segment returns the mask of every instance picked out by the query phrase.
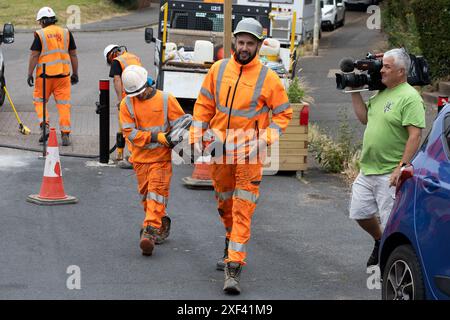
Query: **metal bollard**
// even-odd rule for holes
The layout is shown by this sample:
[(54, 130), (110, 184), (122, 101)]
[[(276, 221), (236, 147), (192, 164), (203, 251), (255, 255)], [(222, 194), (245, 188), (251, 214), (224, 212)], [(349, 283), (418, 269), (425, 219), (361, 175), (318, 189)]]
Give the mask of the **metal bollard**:
[(42, 75), (43, 81), (43, 123), (42, 121), (43, 129), (43, 154), (43, 158), (45, 158), (47, 154), (47, 148), (46, 133), (47, 135), (46, 128), (46, 123), (47, 119), (46, 118), (46, 85), (46, 63), (44, 63), (43, 66), (43, 71)]
[(110, 99), (109, 84), (109, 80), (99, 80), (99, 88), (100, 92), (99, 97), (99, 102), (96, 103), (97, 108), (95, 113), (99, 114), (99, 139), (100, 144), (99, 148), (100, 158), (100, 163), (109, 163), (109, 154), (110, 122)]

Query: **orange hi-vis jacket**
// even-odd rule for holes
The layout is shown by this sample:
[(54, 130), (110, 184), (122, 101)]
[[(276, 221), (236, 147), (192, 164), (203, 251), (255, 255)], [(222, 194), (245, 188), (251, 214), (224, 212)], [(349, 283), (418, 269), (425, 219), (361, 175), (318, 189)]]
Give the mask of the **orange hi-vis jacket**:
[(121, 66), (122, 70), (122, 71), (127, 67), (130, 65), (134, 65), (143, 66), (139, 57), (133, 54), (128, 52), (125, 52), (119, 56), (118, 56), (113, 60), (118, 60)]
[[(122, 71), (127, 67), (131, 65), (135, 65), (142, 66), (142, 65), (141, 61), (139, 57), (131, 53), (127, 52), (126, 52), (121, 55), (115, 58), (114, 60), (116, 60), (120, 63)], [(123, 88), (122, 90), (122, 98), (125, 98), (126, 94)]]
[(70, 68), (71, 62), (69, 54), (69, 44), (70, 38), (68, 30), (55, 25), (51, 25), (36, 31), (36, 32), (40, 39), (42, 46), (42, 50), (38, 60), (36, 72), (36, 77), (39, 77), (43, 72), (43, 64), (46, 63), (46, 74), (50, 76), (63, 75), (70, 75)]
[[(275, 72), (262, 64), (257, 56), (249, 63), (243, 66), (233, 58), (218, 61), (213, 65), (205, 78), (194, 108), (193, 122), (190, 131), (190, 143), (199, 141), (207, 129), (212, 129), (216, 138), (224, 142), (229, 129), (238, 129), (246, 131), (254, 129), (258, 130), (269, 128), (268, 131), (275, 131), (276, 134), (267, 135), (267, 144), (272, 144), (271, 137), (276, 137), (285, 131), (292, 117), (292, 112), (285, 89), (278, 76)], [(271, 122), (269, 120), (269, 111), (273, 112)]]
[(150, 163), (166, 161), (171, 161), (171, 149), (157, 142), (157, 134), (160, 132), (167, 132), (176, 121), (185, 114), (175, 97), (159, 90), (153, 89), (157, 91), (154, 96), (147, 100), (142, 101), (135, 97), (127, 97), (122, 100), (120, 107), (120, 118), (125, 136), (133, 145), (133, 152), (130, 161), (134, 163)]

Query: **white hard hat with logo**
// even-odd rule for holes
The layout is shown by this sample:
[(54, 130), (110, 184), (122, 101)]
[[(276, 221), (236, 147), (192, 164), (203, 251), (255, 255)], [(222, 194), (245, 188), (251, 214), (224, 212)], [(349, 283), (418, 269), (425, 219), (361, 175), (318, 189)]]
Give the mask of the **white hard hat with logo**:
[(42, 19), (43, 18), (47, 18), (56, 17), (55, 13), (52, 8), (48, 7), (42, 7), (38, 12), (37, 14), (36, 21), (38, 21)]
[(124, 88), (125, 92), (129, 97), (133, 97), (138, 95), (145, 91), (146, 87), (147, 87), (148, 73), (146, 69), (140, 66), (135, 65), (131, 65), (126, 67), (122, 74), (122, 81)]
[(243, 18), (237, 25), (233, 33), (235, 36), (240, 33), (246, 33), (251, 34), (257, 38), (257, 39), (261, 40), (264, 38), (263, 33), (263, 28), (260, 22), (253, 18)]
[(108, 63), (108, 56), (111, 51), (116, 48), (119, 48), (119, 45), (115, 44), (111, 44), (107, 46), (106, 46), (104, 50), (104, 57), (107, 63)]

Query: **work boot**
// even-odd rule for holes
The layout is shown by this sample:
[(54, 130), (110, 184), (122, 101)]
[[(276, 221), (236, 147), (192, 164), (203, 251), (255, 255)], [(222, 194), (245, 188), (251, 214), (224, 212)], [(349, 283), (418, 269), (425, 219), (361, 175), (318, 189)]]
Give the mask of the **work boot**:
[(62, 147), (63, 146), (67, 146), (71, 145), (70, 135), (69, 133), (61, 132)]
[(149, 225), (143, 229), (141, 229), (140, 236), (140, 247), (144, 256), (151, 256), (154, 248), (155, 242), (155, 238), (158, 231), (157, 229)]
[(122, 160), (118, 161), (118, 164), (117, 164), (119, 168), (124, 169), (133, 169), (133, 167), (132, 163), (130, 163), (128, 159), (130, 158), (128, 157), (126, 157)]
[(171, 221), (170, 217), (166, 215), (161, 219), (162, 223), (161, 227), (155, 237), (155, 244), (159, 245), (160, 244), (161, 244), (167, 239), (170, 234)]
[(379, 250), (380, 240), (375, 240), (375, 242), (373, 250), (367, 262), (367, 267), (373, 266), (374, 265), (378, 265), (379, 259)]
[(240, 281), (240, 276), (242, 269), (242, 265), (236, 262), (228, 262), (225, 267), (225, 278), (224, 287), (223, 289), (225, 293), (230, 294), (240, 294), (241, 291), (239, 283)]
[[(43, 134), (44, 136), (43, 124), (40, 124), (40, 126), (41, 134), (39, 139), (39, 143), (43, 143), (44, 142), (44, 138)], [(49, 125), (50, 124), (46, 123), (46, 130), (45, 141), (47, 141), (49, 136), (50, 128), (49, 130)]]
[(216, 266), (216, 270), (223, 271), (224, 271), (225, 267), (225, 259), (229, 258), (228, 257), (228, 253), (229, 239), (227, 238), (225, 238), (225, 245), (223, 257), (217, 261)]

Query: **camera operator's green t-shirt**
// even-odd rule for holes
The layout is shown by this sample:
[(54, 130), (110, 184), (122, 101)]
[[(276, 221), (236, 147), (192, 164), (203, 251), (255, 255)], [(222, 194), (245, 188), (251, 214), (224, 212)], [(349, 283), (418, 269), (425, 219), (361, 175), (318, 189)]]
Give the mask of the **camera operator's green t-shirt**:
[(403, 83), (393, 88), (384, 90), (370, 98), (367, 104), (368, 114), (368, 123), (364, 134), (363, 145), (360, 163), (361, 170), (364, 175), (385, 174), (391, 173), (398, 165), (402, 158), (409, 135), (406, 127), (411, 125), (420, 128), (425, 128), (425, 107), (422, 99), (419, 93), (411, 86), (407, 83)]

